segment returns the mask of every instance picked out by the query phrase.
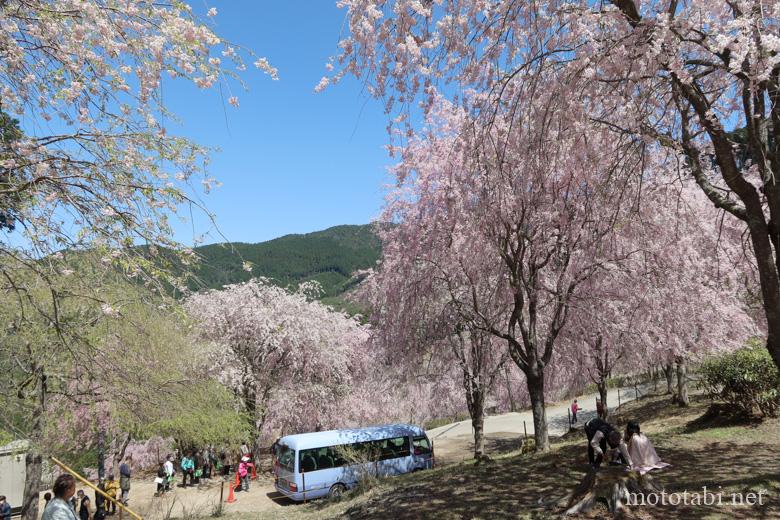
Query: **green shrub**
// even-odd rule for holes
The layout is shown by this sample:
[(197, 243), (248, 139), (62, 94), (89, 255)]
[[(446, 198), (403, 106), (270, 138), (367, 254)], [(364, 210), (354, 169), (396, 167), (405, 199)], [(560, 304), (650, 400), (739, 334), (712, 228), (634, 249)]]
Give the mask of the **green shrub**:
[(780, 408), (780, 375), (766, 348), (754, 343), (737, 351), (719, 356), (706, 361), (701, 368), (701, 379), (699, 385), (711, 398), (723, 400), (745, 415), (751, 415), (757, 411), (762, 416), (776, 416)]

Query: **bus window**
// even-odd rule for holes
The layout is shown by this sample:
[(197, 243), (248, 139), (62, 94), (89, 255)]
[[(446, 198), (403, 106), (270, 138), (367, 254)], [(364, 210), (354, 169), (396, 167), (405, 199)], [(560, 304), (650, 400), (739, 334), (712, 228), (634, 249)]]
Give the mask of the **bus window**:
[(432, 452), (429, 439), (425, 436), (418, 436), (413, 438), (414, 454), (417, 455), (424, 455), (429, 454)]
[(378, 454), (379, 456), (378, 460), (385, 460), (409, 456), (409, 442), (408, 437), (398, 437), (396, 438), (385, 439), (377, 442)]
[(318, 459), (318, 449), (309, 449), (305, 450), (300, 450), (300, 472), (308, 472), (315, 471), (320, 468), (318, 468), (317, 457)]
[(277, 448), (278, 457), (277, 461), (279, 466), (290, 472), (295, 472), (295, 452), (287, 446), (279, 444)]

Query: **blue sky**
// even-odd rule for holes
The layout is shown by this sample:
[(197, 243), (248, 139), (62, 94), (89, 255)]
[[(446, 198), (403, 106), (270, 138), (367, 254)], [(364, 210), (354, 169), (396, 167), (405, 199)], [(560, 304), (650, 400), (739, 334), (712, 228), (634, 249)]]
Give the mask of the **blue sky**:
[[(387, 119), (379, 102), (369, 97), (360, 82), (351, 77), (317, 95), (313, 89), (323, 75), (328, 57), (336, 53), (345, 11), (336, 8), (335, 0), (315, 0), (304, 2), (276, 2), (252, 0), (211, 1), (207, 5), (218, 9), (215, 31), (222, 37), (246, 47), (267, 58), (279, 71), (279, 80), (275, 81), (251, 67), (242, 75), (250, 90), (243, 91), (235, 85), (232, 94), (239, 97), (240, 108), (236, 109), (220, 98), (218, 91), (202, 91), (178, 81), (165, 86), (164, 101), (184, 122), (177, 130), (200, 144), (222, 149), (213, 154), (210, 173), (224, 184), (203, 198), (209, 210), (216, 214), (219, 229), (229, 241), (258, 242), (290, 233), (305, 233), (340, 224), (366, 223), (378, 215), (383, 202), (384, 185), (388, 179), (385, 168), (391, 163), (384, 148), (388, 141), (386, 130)], [(177, 237), (183, 244), (193, 244), (193, 226), (190, 222), (176, 224)], [(195, 236), (208, 231), (211, 225), (195, 217)], [(212, 230), (206, 243), (224, 241)], [(192, 7), (205, 11), (204, 5), (196, 1)]]

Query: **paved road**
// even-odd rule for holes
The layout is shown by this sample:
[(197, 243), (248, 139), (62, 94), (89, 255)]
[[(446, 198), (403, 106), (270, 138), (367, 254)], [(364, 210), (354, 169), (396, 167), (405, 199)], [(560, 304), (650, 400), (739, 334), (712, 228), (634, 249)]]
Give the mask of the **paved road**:
[[(529, 437), (534, 433), (532, 412), (528, 411), (508, 413), (485, 417), (485, 435), (501, 433), (524, 434), (524, 421)], [(440, 446), (446, 443), (447, 439), (455, 439), (473, 435), (470, 419), (432, 429), (427, 431), (428, 435)], [(572, 401), (561, 403), (551, 403), (546, 406), (549, 435), (562, 435), (568, 431), (568, 416), (567, 412)], [(591, 418), (596, 417), (596, 407), (595, 403), (598, 393), (577, 397), (578, 403), (582, 409), (578, 415), (579, 425)], [(633, 387), (619, 389), (621, 403), (635, 399), (635, 392)], [(607, 398), (609, 409), (613, 410), (618, 404), (618, 389), (610, 389)], [(640, 395), (647, 392), (641, 385), (639, 389)]]

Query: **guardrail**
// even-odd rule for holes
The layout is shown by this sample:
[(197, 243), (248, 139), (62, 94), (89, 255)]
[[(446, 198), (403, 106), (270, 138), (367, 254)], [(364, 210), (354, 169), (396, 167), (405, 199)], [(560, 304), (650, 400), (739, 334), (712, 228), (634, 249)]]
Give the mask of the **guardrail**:
[(120, 511), (119, 516), (120, 520), (122, 519), (122, 512), (125, 511), (129, 515), (136, 520), (144, 520), (141, 516), (125, 506), (122, 502), (115, 499), (110, 496), (79, 474), (65, 464), (54, 457), (50, 457), (53, 462), (65, 471), (71, 474), (78, 480), (92, 489), (97, 493), (99, 493), (110, 502), (116, 504), (119, 508)]

